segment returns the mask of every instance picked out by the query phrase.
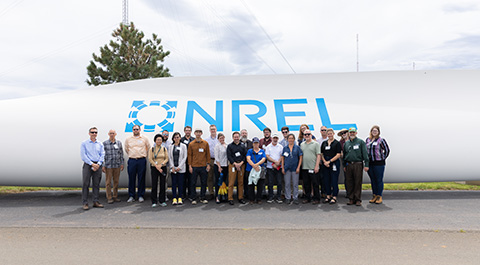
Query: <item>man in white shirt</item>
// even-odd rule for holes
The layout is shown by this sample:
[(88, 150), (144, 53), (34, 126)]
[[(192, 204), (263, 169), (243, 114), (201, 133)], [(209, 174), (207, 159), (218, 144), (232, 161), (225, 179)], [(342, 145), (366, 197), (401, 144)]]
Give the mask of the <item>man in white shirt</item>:
[[(278, 143), (279, 138), (277, 134), (273, 134), (272, 138), (272, 142), (266, 147), (267, 165), (268, 189), (268, 198), (267, 203), (272, 203), (274, 200), (278, 203), (282, 203), (281, 195), (282, 189), (282, 183), (283, 175), (281, 171), (281, 158), (283, 150), (283, 146)], [(276, 184), (277, 186), (277, 192), (274, 197), (273, 185)]]

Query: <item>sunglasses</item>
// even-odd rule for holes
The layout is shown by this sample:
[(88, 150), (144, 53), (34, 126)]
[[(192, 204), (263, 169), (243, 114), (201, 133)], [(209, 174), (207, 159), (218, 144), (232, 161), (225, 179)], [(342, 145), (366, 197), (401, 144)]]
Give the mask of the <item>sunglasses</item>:
[(133, 131), (138, 131), (140, 129), (133, 129)]
[(94, 131), (96, 132), (89, 132), (92, 134), (97, 134), (99, 132)]
[(326, 131), (326, 129), (321, 129), (321, 131)]
[(283, 134), (290, 132), (288, 131), (282, 131), (282, 133), (285, 133)]
[(304, 136), (310, 136), (311, 134), (312, 133), (308, 133), (304, 134)]

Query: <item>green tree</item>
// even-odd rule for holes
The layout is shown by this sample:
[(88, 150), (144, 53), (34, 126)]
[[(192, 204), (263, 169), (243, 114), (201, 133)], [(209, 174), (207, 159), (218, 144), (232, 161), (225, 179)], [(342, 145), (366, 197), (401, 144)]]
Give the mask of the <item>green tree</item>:
[(89, 78), (85, 81), (90, 85), (94, 86), (132, 80), (161, 77), (170, 77), (169, 69), (164, 67), (163, 63), (166, 56), (170, 55), (170, 51), (163, 51), (163, 47), (161, 44), (161, 40), (156, 34), (152, 34), (152, 39), (148, 39), (143, 42), (144, 33), (135, 28), (133, 21), (130, 25), (120, 24), (119, 28), (115, 29), (112, 35), (115, 38), (109, 44), (100, 48), (100, 57), (93, 53), (93, 59), (87, 67), (87, 71)]

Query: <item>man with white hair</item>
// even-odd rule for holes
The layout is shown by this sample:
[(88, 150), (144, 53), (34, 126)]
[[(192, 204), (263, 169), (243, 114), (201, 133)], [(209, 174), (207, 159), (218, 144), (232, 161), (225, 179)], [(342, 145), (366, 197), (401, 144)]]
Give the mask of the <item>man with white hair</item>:
[[(104, 166), (102, 170), (106, 175), (105, 185), (107, 201), (110, 205), (114, 202), (120, 202), (120, 199), (118, 197), (118, 190), (120, 171), (123, 171), (124, 167), (123, 145), (121, 141), (115, 138), (117, 134), (115, 130), (111, 129), (108, 133), (109, 139), (103, 142), (103, 144), (105, 151), (105, 161)], [(113, 196), (112, 193), (112, 181), (113, 183)]]

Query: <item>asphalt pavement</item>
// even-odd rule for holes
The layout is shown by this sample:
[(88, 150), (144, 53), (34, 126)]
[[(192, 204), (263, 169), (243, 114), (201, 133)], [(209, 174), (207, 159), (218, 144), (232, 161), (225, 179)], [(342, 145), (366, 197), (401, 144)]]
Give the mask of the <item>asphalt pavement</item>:
[(211, 264), (215, 263), (238, 264), (323, 264), (328, 262), (346, 264), (478, 264), (480, 259), (480, 191), (385, 191), (383, 205), (368, 204), (370, 193), (365, 191), (363, 206), (346, 206), (347, 200), (340, 194), (338, 203), (334, 205), (323, 204), (317, 205), (306, 204), (294, 205), (279, 204), (245, 205), (215, 204), (212, 200), (207, 204), (172, 206), (170, 200), (167, 207), (151, 208), (150, 201), (127, 203), (127, 192), (121, 191), (122, 202), (106, 205), (103, 192), (101, 202), (105, 204), (105, 209), (95, 208), (85, 211), (81, 209), (81, 195), (79, 191), (41, 191), (0, 195), (0, 264), (126, 264), (157, 261), (161, 264)]

